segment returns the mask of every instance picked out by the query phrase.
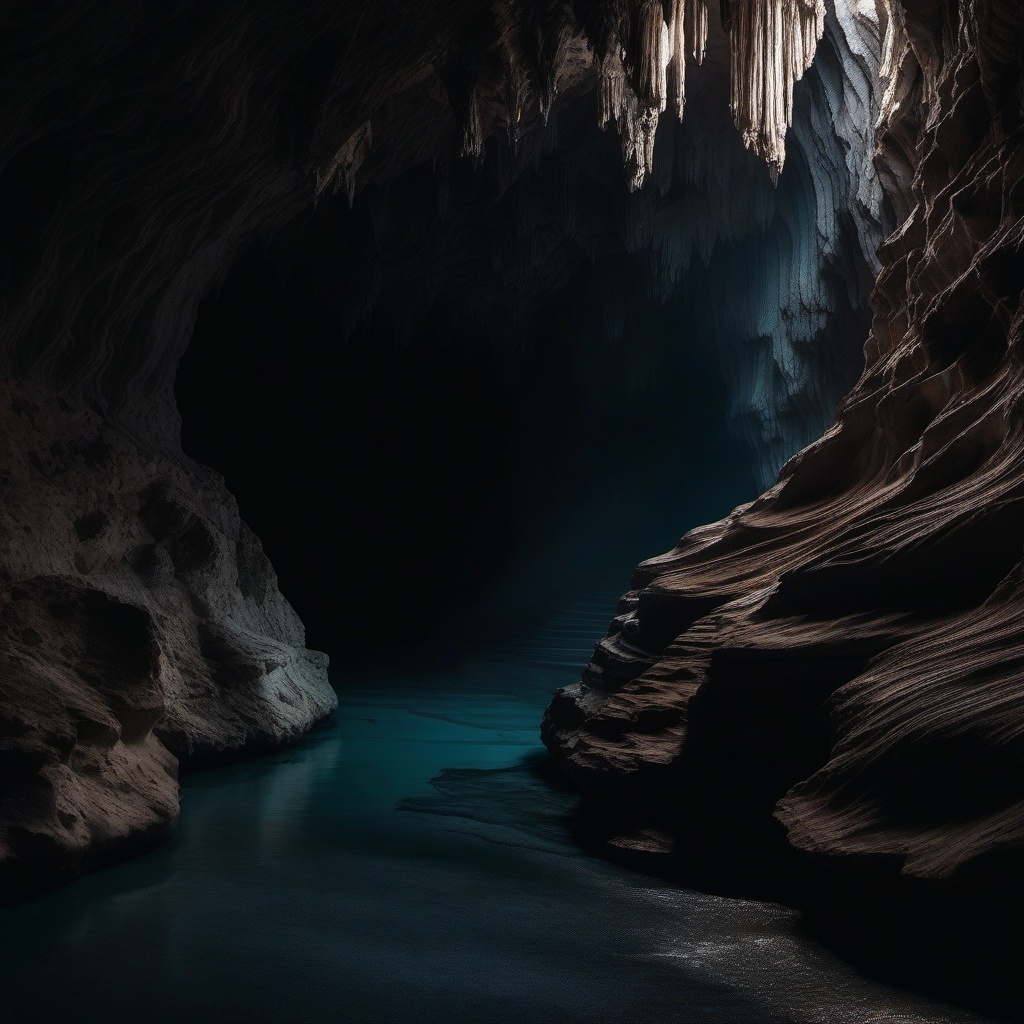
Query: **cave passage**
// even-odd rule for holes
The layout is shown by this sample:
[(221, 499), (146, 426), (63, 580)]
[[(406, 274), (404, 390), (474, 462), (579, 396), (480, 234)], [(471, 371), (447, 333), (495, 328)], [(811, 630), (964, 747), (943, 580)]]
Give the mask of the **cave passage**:
[(868, 122), (871, 74), (846, 56), (846, 36), (833, 24), (813, 72), (795, 85), (791, 151), (777, 184), (731, 128), (721, 130), (729, 93), (724, 61), (712, 61), (688, 100), (686, 119), (659, 121), (650, 182), (632, 193), (623, 186), (620, 139), (599, 129), (594, 95), (567, 96), (557, 119), (520, 139), (488, 138), (478, 160), (440, 155), (397, 171), (383, 143), (379, 180), (319, 194), (316, 205), (257, 239), (203, 303), (175, 380), (185, 453), (222, 473), (306, 628), (308, 645), (348, 659), (373, 647), (410, 650), (441, 634), (461, 638), (493, 621), (563, 604), (570, 589), (620, 592), (637, 562), (671, 547), (687, 529), (719, 518), (772, 483), (785, 460), (821, 434), (859, 372), (870, 316), (866, 301), (882, 227), (877, 184), (870, 169), (871, 131), (852, 117), (832, 117), (847, 102)]
[(306, 624), (308, 645), (347, 658), (385, 643), (390, 651), (414, 649), (430, 637), (449, 647), (502, 616), (532, 614), (589, 589), (606, 594), (608, 618), (629, 571), (643, 557), (674, 544), (683, 526), (709, 521), (757, 495), (748, 455), (728, 431), (725, 385), (715, 348), (688, 328), (694, 316), (681, 297), (662, 305), (646, 300), (638, 281), (627, 295), (623, 339), (617, 345), (583, 331), (595, 275), (630, 272), (627, 266), (584, 267), (547, 301), (536, 330), (518, 351), (496, 345), (472, 322), (441, 312), (409, 310), (409, 336), (397, 339), (391, 318), (359, 324), (346, 339), (338, 325), (347, 315), (316, 268), (316, 249), (284, 255), (272, 246), (266, 254), (256, 248), (238, 262), (218, 292), (202, 303), (193, 340), (176, 379), (186, 453), (221, 471), (277, 571), (283, 591)]
[(1020, 1011), (1024, 618), (1024, 306), (1024, 6), (1011, 0), (579, 0), (479, 0), (104, 4), (35, 0), (0, 12), (6, 107), (0, 165), (0, 902), (0, 993), (11, 1024), (391, 1021), (598, 1024), (977, 1024)]

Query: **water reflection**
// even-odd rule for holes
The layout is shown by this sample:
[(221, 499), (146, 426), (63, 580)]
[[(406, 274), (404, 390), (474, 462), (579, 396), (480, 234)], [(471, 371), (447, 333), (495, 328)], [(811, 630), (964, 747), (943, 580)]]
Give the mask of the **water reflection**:
[[(544, 786), (527, 766), (537, 750), (536, 725), (543, 702), (563, 670), (490, 660), (454, 670), (446, 678), (395, 676), (343, 691), (337, 722), (288, 751), (186, 779), (181, 827), (169, 843), (148, 855), (6, 912), (0, 925), (5, 1021), (26, 1022), (137, 1020), (148, 1022), (465, 1021), (755, 1024), (790, 1021), (860, 1024), (869, 1019), (958, 1024), (979, 1019), (870, 983), (798, 933), (792, 912), (772, 905), (722, 899), (673, 889), (575, 851), (565, 823), (572, 796)], [(436, 788), (429, 781), (448, 769)]]

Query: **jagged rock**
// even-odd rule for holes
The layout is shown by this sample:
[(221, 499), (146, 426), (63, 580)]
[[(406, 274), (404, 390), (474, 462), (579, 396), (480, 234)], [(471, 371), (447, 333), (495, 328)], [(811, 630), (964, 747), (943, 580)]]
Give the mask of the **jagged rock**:
[(786, 465), (776, 486), (720, 523), (692, 531), (671, 552), (643, 563), (580, 684), (558, 694), (548, 710), (543, 735), (555, 757), (589, 797), (618, 802), (626, 832), (653, 823), (675, 836), (667, 845), (709, 842), (756, 860), (783, 832), (773, 830), (773, 814), (791, 845), (839, 868), (919, 880), (943, 936), (963, 920), (941, 912), (962, 891), (984, 928), (969, 941), (991, 943), (994, 921), (1012, 921), (1019, 940), (1024, 830), (1024, 717), (1021, 531), (1024, 491), (1022, 185), (1024, 12), (994, 0), (980, 4), (889, 6), (881, 165), (895, 208), (908, 214), (882, 248), (865, 372), (841, 407), (836, 425)]
[(175, 453), (147, 449), (106, 417), (55, 397), (47, 389), (7, 384), (0, 393), (0, 425), (4, 470), (0, 530), (4, 554), (0, 583), (0, 708), (4, 802), (0, 825), (0, 860), (6, 897), (14, 897), (162, 837), (176, 817), (178, 768), (277, 745), (301, 734), (335, 707), (335, 695), (326, 682), (326, 657), (304, 649), (302, 625), (277, 590), (276, 579), (256, 537), (240, 522), (234, 501), (217, 475)]

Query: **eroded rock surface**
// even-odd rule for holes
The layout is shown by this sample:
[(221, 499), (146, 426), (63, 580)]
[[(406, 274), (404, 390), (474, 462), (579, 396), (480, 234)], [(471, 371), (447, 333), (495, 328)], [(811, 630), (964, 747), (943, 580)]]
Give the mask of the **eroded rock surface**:
[(161, 837), (176, 817), (179, 762), (190, 766), (275, 745), (296, 737), (334, 708), (335, 696), (326, 681), (326, 656), (304, 649), (302, 625), (277, 590), (276, 579), (257, 539), (241, 521), (220, 477), (176, 454), (149, 450), (104, 417), (26, 386), (5, 386), (0, 401), (4, 469), (0, 529), (4, 554), (0, 597), (0, 712), (4, 798), (0, 840), (5, 895), (13, 897)]
[(676, 852), (705, 843), (752, 862), (781, 839), (839, 870), (902, 876), (937, 909), (967, 891), (982, 929), (1008, 922), (1019, 937), (1024, 833), (1024, 576), (1021, 529), (1024, 519), (1024, 305), (1024, 89), (1024, 16), (1017, 4), (892, 5), (886, 73), (889, 81), (882, 164), (886, 181), (909, 180), (904, 220), (882, 248), (865, 373), (841, 407), (837, 424), (787, 465), (775, 487), (725, 520), (689, 533), (671, 552), (643, 563), (580, 684), (562, 691), (548, 709), (543, 736), (557, 760), (591, 799), (618, 805), (620, 847)]

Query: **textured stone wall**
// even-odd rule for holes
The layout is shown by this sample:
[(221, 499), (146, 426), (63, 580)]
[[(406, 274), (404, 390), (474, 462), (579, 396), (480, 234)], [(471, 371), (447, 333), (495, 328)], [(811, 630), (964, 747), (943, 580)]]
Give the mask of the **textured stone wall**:
[[(882, 248), (865, 372), (842, 405), (836, 425), (788, 464), (775, 487), (725, 520), (689, 533), (672, 551), (643, 563), (580, 684), (560, 692), (548, 710), (543, 734), (555, 757), (588, 796), (633, 809), (610, 828), (622, 849), (683, 850), (706, 843), (750, 862), (782, 840), (832, 869), (917, 880), (935, 912), (936, 933), (988, 943), (1006, 922), (1019, 938), (1024, 801), (1024, 719), (1021, 528), (1024, 518), (1024, 419), (1022, 366), (1024, 194), (1024, 15), (1016, 4), (987, 0), (979, 3), (904, 5), (889, 12), (882, 164), (884, 181), (907, 184), (894, 205), (905, 217)], [(971, 928), (952, 912), (957, 891), (976, 916)]]
[[(839, 401), (852, 387), (863, 368), (862, 347), (871, 323), (867, 301), (878, 268), (877, 249), (891, 225), (874, 162), (881, 42), (878, 22), (841, 4), (828, 7), (823, 41), (813, 68), (795, 88), (793, 123), (787, 139), (787, 161), (774, 187), (754, 195), (727, 135), (721, 148), (733, 159), (701, 160), (699, 143), (687, 145), (681, 174), (691, 184), (687, 199), (698, 214), (673, 217), (663, 252), (692, 236), (704, 249), (705, 275), (695, 252), (696, 273), (677, 276), (690, 291), (695, 322), (682, 328), (718, 350), (730, 391), (733, 428), (751, 452), (759, 485), (770, 488), (786, 461), (832, 426)], [(701, 138), (713, 138), (721, 129), (710, 116), (701, 127)], [(754, 227), (741, 224), (748, 201)]]
[(21, 384), (4, 384), (0, 398), (3, 476), (0, 480), (0, 542), (4, 551), (0, 581), (0, 759), (4, 800), (0, 828), (5, 894), (13, 896), (164, 836), (177, 813), (178, 768), (274, 746), (295, 738), (334, 708), (335, 695), (326, 682), (326, 656), (304, 649), (302, 624), (277, 590), (274, 572), (219, 476), (175, 454), (155, 451), (91, 409)]

